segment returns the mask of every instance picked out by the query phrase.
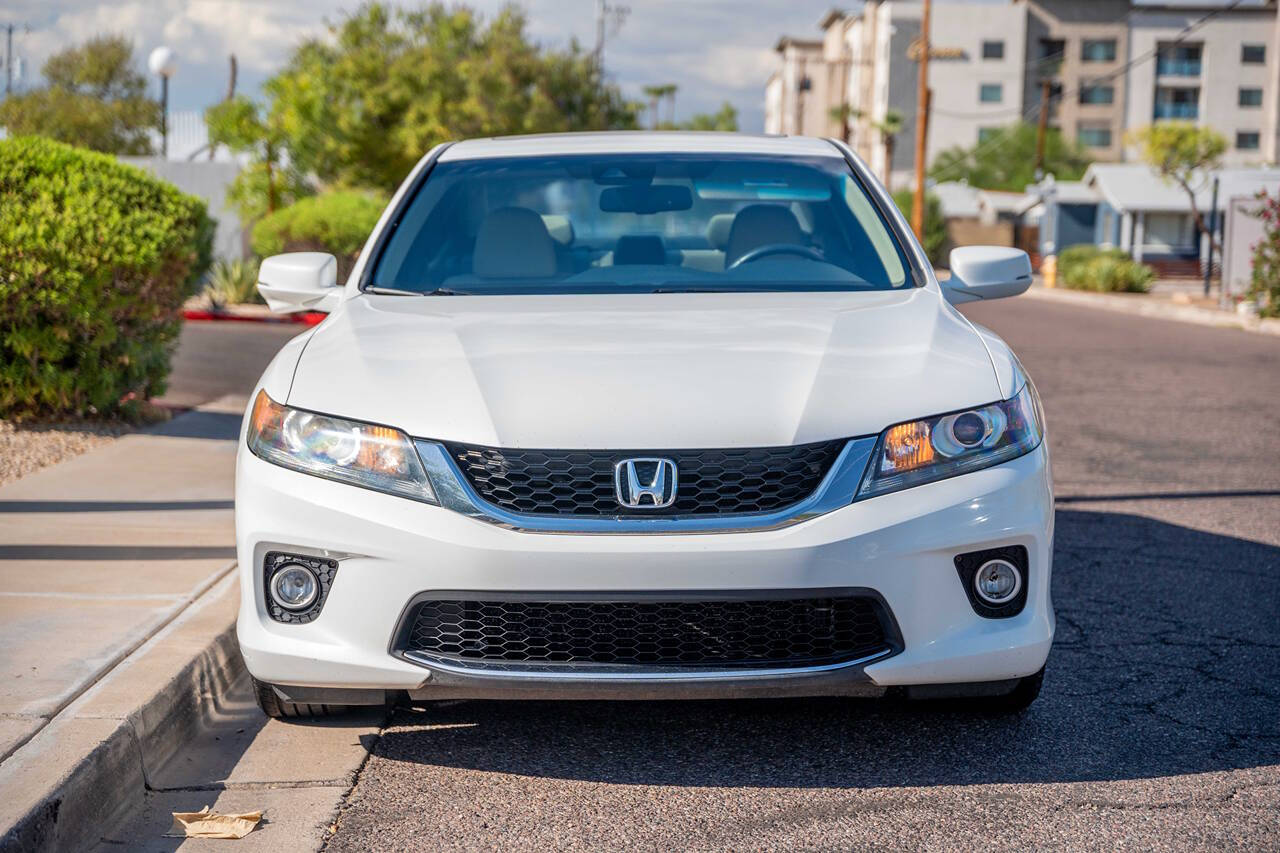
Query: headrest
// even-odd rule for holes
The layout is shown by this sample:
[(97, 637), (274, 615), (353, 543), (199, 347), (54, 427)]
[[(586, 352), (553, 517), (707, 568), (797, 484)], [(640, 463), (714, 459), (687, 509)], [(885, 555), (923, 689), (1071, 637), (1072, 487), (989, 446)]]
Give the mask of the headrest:
[(772, 204), (756, 204), (745, 207), (736, 214), (730, 231), (725, 260), (726, 266), (730, 266), (751, 250), (770, 244), (783, 244), (806, 245), (804, 234), (795, 216), (788, 207)]
[(726, 249), (735, 216), (729, 213), (715, 215), (709, 218), (706, 230), (706, 237), (712, 247), (721, 251)]
[(575, 234), (571, 220), (565, 215), (542, 215), (541, 217), (552, 239), (563, 246), (569, 246), (574, 242)]
[(654, 235), (625, 235), (618, 238), (613, 253), (613, 265), (661, 265), (666, 263), (665, 247), (661, 237)]
[(556, 274), (556, 261), (552, 240), (542, 219), (536, 212), (525, 208), (509, 207), (494, 210), (486, 216), (479, 229), (474, 247), (473, 270), (476, 275), (488, 278), (547, 278)]

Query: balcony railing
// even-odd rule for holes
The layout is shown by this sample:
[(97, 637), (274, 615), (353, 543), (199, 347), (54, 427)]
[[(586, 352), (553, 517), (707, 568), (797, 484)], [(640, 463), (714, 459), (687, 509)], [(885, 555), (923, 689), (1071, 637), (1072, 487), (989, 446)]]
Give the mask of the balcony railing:
[(1155, 103), (1154, 119), (1198, 119), (1198, 103)]
[(1201, 61), (1197, 59), (1185, 59), (1159, 58), (1157, 62), (1157, 75), (1164, 76), (1195, 77), (1201, 76)]

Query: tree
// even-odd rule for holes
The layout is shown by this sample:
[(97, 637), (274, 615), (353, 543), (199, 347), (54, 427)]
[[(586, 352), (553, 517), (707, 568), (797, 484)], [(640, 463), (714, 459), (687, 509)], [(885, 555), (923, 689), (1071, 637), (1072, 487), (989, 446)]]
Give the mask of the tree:
[[(869, 122), (870, 126), (880, 132), (885, 152), (885, 168), (883, 178), (885, 186), (889, 187), (896, 139), (896, 135), (901, 132), (904, 120), (900, 111), (889, 109), (882, 120)], [(847, 144), (851, 144), (851, 120), (856, 119), (860, 121), (867, 117), (865, 111), (854, 108), (846, 102), (828, 110), (831, 120), (841, 125), (841, 139)]]
[[(651, 120), (651, 129), (679, 129), (674, 120), (675, 110), (675, 95), (678, 90), (678, 85), (673, 83), (645, 86), (642, 91), (650, 98)], [(665, 100), (667, 103), (667, 118), (659, 121), (658, 114), (659, 102)]]
[[(935, 267), (941, 265), (943, 253), (948, 240), (947, 227), (940, 200), (936, 194), (929, 192), (925, 197), (924, 233), (922, 245), (929, 260)], [(910, 189), (902, 189), (893, 195), (894, 201), (905, 217), (910, 215), (914, 202), (914, 192)]]
[(1207, 226), (1197, 206), (1193, 182), (1219, 166), (1227, 144), (1222, 135), (1208, 127), (1199, 127), (1189, 122), (1163, 122), (1135, 130), (1130, 135), (1130, 142), (1140, 148), (1143, 159), (1167, 181), (1179, 185), (1188, 196), (1192, 215), (1200, 232), (1209, 234), (1210, 241), (1215, 249), (1220, 248), (1217, 239)]
[(642, 91), (649, 99), (650, 123), (650, 128), (656, 130), (659, 124), (659, 105), (660, 101), (664, 96), (666, 87), (663, 85), (650, 85), (643, 87)]
[[(970, 185), (984, 189), (1023, 192), (1028, 185), (1036, 182), (1035, 168), (1037, 127), (1020, 122), (998, 130), (995, 136), (980, 142), (972, 148), (954, 147), (937, 154), (929, 175), (937, 181), (967, 181)], [(1046, 131), (1044, 172), (1054, 175), (1057, 180), (1079, 180), (1091, 161), (1085, 150), (1064, 138), (1059, 130), (1051, 128)]]
[(235, 96), (207, 109), (205, 119), (211, 146), (223, 145), (234, 152), (251, 154), (250, 166), (241, 172), (228, 192), (228, 199), (239, 207), (241, 215), (247, 219), (254, 219), (291, 204), (312, 191), (303, 174), (289, 161), (283, 157), (288, 138), (275, 119), (258, 104), (243, 96)]
[(122, 36), (102, 36), (59, 52), (48, 59), (41, 70), (48, 84), (43, 88), (9, 96), (0, 105), (0, 122), (11, 136), (38, 135), (112, 154), (150, 154), (152, 150), (149, 132), (160, 127), (160, 105), (146, 95), (147, 79), (135, 68), (132, 44)]
[(689, 120), (679, 124), (677, 129), (700, 131), (716, 131), (735, 132), (739, 129), (738, 120), (738, 110), (726, 100), (717, 112), (712, 114), (701, 113), (693, 115)]
[(1254, 198), (1262, 204), (1254, 213), (1262, 221), (1263, 235), (1253, 246), (1251, 282), (1249, 295), (1257, 300), (1260, 315), (1270, 317), (1280, 317), (1280, 197), (1272, 196), (1265, 190), (1260, 190)]
[(487, 21), (467, 8), (434, 2), (410, 10), (369, 2), (330, 26), (330, 38), (306, 41), (296, 49), (283, 69), (262, 86), (267, 102), (258, 115), (262, 135), (254, 141), (255, 160), (263, 172), (278, 141), (296, 174), (312, 176), (322, 185), (367, 187), (390, 193), (431, 146), (450, 139), (527, 133), (636, 127), (636, 111), (604, 77), (596, 61), (575, 42), (564, 49), (543, 49), (528, 39), (524, 13), (510, 5)]

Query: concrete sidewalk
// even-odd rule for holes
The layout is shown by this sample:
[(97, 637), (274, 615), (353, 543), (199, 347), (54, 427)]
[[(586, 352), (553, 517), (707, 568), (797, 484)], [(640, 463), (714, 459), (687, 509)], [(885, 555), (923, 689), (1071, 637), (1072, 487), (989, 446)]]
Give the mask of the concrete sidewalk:
[(233, 499), (234, 454), (244, 397), (226, 397), (149, 431), (124, 437), (106, 446), (0, 487), (0, 763), (13, 756), (69, 705), (234, 569)]

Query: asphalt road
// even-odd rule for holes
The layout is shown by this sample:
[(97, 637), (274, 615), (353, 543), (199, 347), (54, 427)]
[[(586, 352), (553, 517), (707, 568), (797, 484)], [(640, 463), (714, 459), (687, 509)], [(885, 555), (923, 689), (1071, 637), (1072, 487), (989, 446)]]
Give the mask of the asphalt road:
[(285, 342), (308, 328), (297, 324), (242, 322), (186, 322), (183, 327), (173, 362), (167, 392), (156, 402), (175, 408), (190, 408), (233, 394), (247, 396), (253, 389), (266, 366)]
[(971, 309), (972, 318), (997, 330), (1014, 346), (1045, 397), (1059, 502), (1053, 588), (1059, 629), (1042, 698), (1021, 717), (993, 717), (965, 711), (847, 701), (656, 704), (459, 702), (395, 714), (338, 817), (327, 849), (570, 848), (1083, 848), (1280, 849), (1280, 341), (1269, 337), (1016, 299)]

